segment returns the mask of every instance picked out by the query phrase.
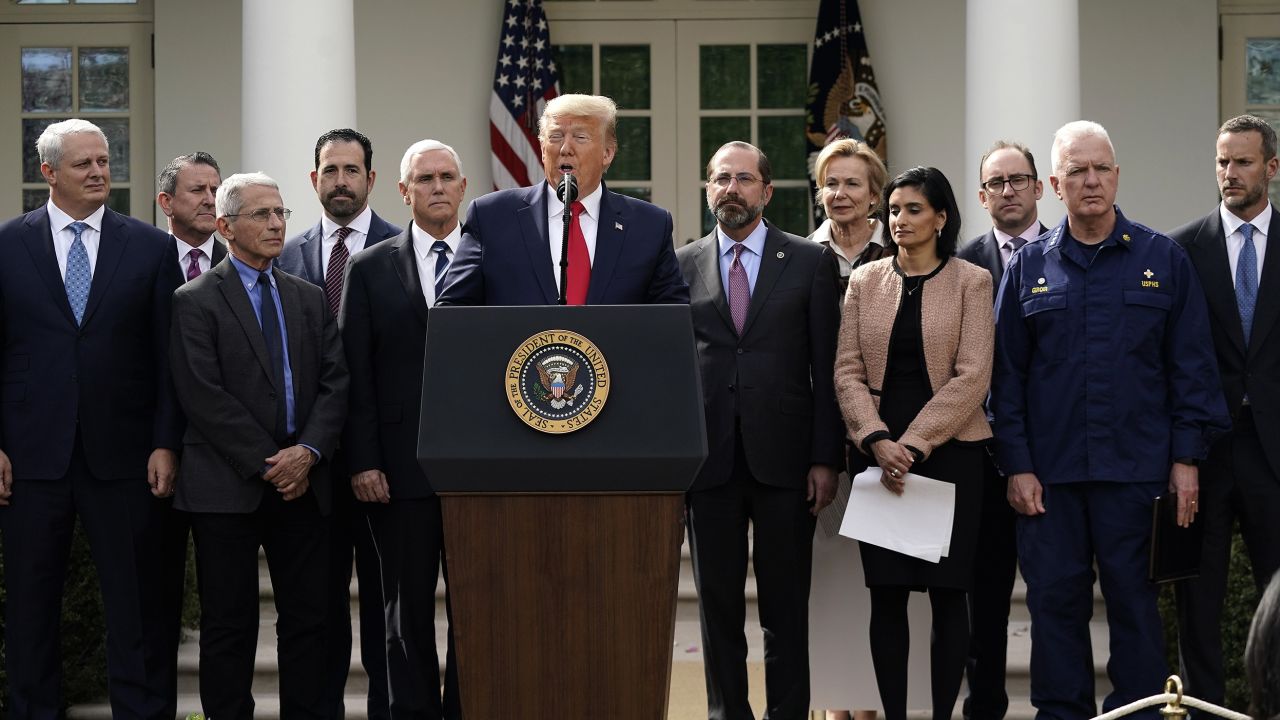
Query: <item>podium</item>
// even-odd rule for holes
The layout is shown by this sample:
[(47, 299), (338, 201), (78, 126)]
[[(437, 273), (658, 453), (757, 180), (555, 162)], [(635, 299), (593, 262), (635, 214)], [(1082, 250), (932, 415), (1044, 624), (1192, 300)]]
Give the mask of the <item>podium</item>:
[(689, 307), (681, 305), (649, 306), (442, 307), (433, 309), (428, 327), (418, 458), (441, 499), (453, 627), (464, 716), (479, 720), (513, 717), (532, 720), (599, 717), (650, 720), (666, 718), (684, 511), (683, 498), (707, 454), (700, 381)]

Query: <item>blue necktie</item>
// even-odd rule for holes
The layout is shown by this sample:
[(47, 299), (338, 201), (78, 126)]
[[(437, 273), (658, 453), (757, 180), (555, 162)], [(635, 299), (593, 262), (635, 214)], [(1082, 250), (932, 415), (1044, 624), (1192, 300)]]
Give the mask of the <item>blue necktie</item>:
[(82, 239), (82, 234), (89, 227), (85, 222), (77, 221), (67, 226), (74, 232), (74, 238), (68, 253), (64, 283), (68, 300), (78, 326), (82, 323), (91, 284), (91, 274), (88, 254)]
[(1245, 223), (1240, 229), (1245, 241), (1238, 258), (1236, 274), (1235, 289), (1246, 347), (1249, 342), (1258, 289), (1258, 273), (1257, 256), (1253, 240), (1254, 228), (1250, 223)]
[(444, 289), (444, 280), (449, 263), (447, 252), (450, 246), (444, 241), (438, 240), (433, 243), (431, 251), (437, 253), (434, 275), (435, 301), (438, 301)]

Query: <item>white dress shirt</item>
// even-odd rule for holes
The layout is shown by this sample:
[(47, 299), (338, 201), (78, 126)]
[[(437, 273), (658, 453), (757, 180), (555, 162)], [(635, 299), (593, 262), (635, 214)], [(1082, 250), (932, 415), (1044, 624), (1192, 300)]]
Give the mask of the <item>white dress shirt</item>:
[[(553, 274), (557, 289), (560, 282), (560, 264), (563, 241), (563, 215), (565, 206), (556, 195), (556, 188), (548, 184), (547, 194), (548, 222), (548, 231)], [(589, 196), (578, 198), (584, 207), (584, 211), (580, 216), (580, 224), (591, 263), (594, 262), (599, 216), (603, 185), (601, 183)]]
[[(372, 210), (367, 204), (363, 211), (358, 215), (347, 225), (351, 230), (345, 241), (349, 254), (353, 255), (365, 248), (371, 221)], [(341, 226), (332, 221), (327, 215), (322, 215), (321, 223), (322, 227), (321, 266), (321, 271), (326, 273), (332, 252), (337, 240), (337, 233)]]
[[(65, 279), (69, 252), (76, 234), (68, 226), (76, 220), (57, 207), (50, 198), (47, 204), (47, 209), (56, 258), (58, 263), (60, 276)], [(96, 266), (96, 257), (100, 243), (102, 224), (105, 211), (105, 204), (83, 220), (88, 227), (82, 231), (81, 239), (88, 256), (91, 278)]]
[(190, 260), (190, 252), (194, 249), (200, 250), (202, 254), (198, 261), (201, 274), (208, 272), (211, 267), (215, 240), (214, 235), (209, 236), (204, 243), (194, 248), (183, 240), (177, 238), (171, 234), (176, 244), (179, 261), (183, 277), (186, 278)]
[[(996, 239), (999, 248), (1003, 266), (1007, 267), (1010, 260), (1015, 249), (1012, 243), (1015, 236), (1006, 233), (998, 228), (993, 227), (993, 234)], [(1024, 244), (1035, 239), (1039, 236), (1039, 229), (1040, 225), (1037, 219), (1018, 236), (1022, 240)]]
[[(1244, 236), (1240, 229), (1246, 222), (1226, 209), (1225, 205), (1220, 204), (1220, 208), (1232, 281), (1234, 286), (1239, 258), (1244, 242)], [(1253, 241), (1256, 254), (1259, 287), (1261, 284), (1261, 276), (1267, 244), (1267, 238), (1271, 213), (1271, 205), (1269, 201), (1264, 209), (1249, 222), (1254, 226)]]
[[(434, 306), (436, 300), (435, 293), (435, 276), (436, 254), (431, 250), (437, 239), (421, 228), (414, 222), (411, 226), (412, 245), (423, 294), (428, 307)], [(443, 240), (449, 247), (445, 254), (451, 265), (461, 239), (461, 225), (460, 222)]]

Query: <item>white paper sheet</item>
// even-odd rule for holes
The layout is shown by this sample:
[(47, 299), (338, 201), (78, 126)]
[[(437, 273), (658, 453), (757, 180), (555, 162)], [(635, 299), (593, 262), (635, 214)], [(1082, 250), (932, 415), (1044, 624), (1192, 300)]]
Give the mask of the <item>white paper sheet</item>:
[(873, 466), (853, 478), (847, 507), (840, 529), (841, 535), (935, 563), (948, 555), (955, 510), (955, 488), (953, 484), (910, 473), (904, 477), (904, 493), (896, 496), (880, 483), (881, 468)]

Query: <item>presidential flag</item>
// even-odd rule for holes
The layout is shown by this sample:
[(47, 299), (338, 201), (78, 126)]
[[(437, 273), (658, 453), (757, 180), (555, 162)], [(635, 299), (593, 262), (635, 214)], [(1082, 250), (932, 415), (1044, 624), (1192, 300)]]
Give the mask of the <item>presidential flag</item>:
[[(810, 179), (816, 189), (814, 166), (818, 154), (824, 146), (836, 140), (850, 138), (865, 142), (887, 163), (887, 150), (885, 116), (875, 79), (856, 0), (821, 0), (817, 21), (809, 78), (806, 141)], [(815, 210), (815, 222), (821, 222), (821, 208)]]
[(555, 67), (553, 62), (547, 21), (539, 0), (506, 0), (490, 105), (491, 159), (495, 190), (527, 186), (544, 177), (536, 131), (538, 119), (547, 102), (559, 94)]

